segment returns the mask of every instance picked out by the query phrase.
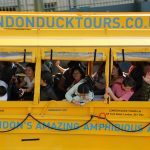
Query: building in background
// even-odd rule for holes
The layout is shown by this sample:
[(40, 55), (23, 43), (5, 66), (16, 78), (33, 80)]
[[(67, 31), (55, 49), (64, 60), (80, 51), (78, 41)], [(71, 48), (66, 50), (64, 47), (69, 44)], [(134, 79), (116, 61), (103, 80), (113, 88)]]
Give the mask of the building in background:
[(48, 12), (54, 11), (52, 12), (59, 11), (89, 11), (94, 11), (98, 12), (105, 11), (111, 12), (118, 11), (150, 11), (150, 0), (0, 0), (0, 11), (50, 11)]
[(0, 0), (0, 11), (35, 11), (35, 5), (34, 0)]

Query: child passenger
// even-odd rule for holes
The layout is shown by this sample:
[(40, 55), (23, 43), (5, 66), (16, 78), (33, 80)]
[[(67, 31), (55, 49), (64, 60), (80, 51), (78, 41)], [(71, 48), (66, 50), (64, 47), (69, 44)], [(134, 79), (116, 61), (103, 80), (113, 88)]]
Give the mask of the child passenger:
[(83, 82), (84, 83), (78, 83), (73, 86), (66, 94), (65, 96), (67, 100), (68, 101), (73, 103), (77, 105), (83, 105), (88, 102), (92, 100), (93, 100), (94, 96), (94, 94), (90, 89), (90, 88), (88, 84)]
[(133, 94), (134, 93), (133, 89), (135, 86), (135, 81), (130, 77), (126, 77), (123, 81), (122, 83), (116, 83), (112, 86), (112, 90), (109, 86), (106, 90), (107, 94), (109, 94), (111, 98), (115, 101), (128, 101)]

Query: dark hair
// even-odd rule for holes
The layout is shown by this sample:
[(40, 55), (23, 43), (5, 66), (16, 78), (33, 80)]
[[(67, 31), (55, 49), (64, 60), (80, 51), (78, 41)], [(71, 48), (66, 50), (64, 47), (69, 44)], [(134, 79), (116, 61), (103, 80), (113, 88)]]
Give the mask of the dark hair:
[(46, 65), (50, 72), (51, 74), (53, 71), (53, 63), (52, 62), (47, 60), (47, 61), (44, 62), (45, 66)]
[(86, 83), (89, 87), (91, 92), (92, 91), (93, 91), (95, 86), (95, 82), (93, 78), (88, 75), (84, 78), (85, 82), (83, 83)]
[(69, 68), (72, 68), (79, 65), (81, 62), (79, 61), (69, 61), (67, 65)]
[(45, 82), (47, 83), (45, 84), (52, 85), (53, 85), (53, 82), (52, 77), (49, 71), (42, 71), (41, 74), (41, 79)]
[(104, 71), (105, 73), (105, 64), (107, 63), (103, 62), (102, 61), (102, 65), (101, 63), (100, 65), (97, 72), (99, 74), (97, 75), (101, 77), (103, 73)]
[(69, 68), (73, 68), (78, 62), (74, 61), (69, 61), (67, 65)]
[(78, 87), (78, 93), (88, 94), (90, 92), (90, 88), (89, 88), (88, 84), (84, 83), (82, 85), (81, 83)]
[(134, 86), (135, 88), (136, 83), (132, 77), (128, 77), (128, 75), (125, 79), (124, 77), (123, 84), (125, 87), (128, 86), (133, 88)]
[(118, 63), (114, 62), (113, 65), (117, 68), (119, 76), (122, 76), (122, 74), (123, 76), (122, 71)]
[(79, 61), (71, 61), (66, 65), (70, 68), (79, 67), (84, 69), (85, 71), (86, 69), (86, 68), (84, 64), (83, 64)]
[(4, 86), (0, 86), (0, 96), (4, 96), (7, 92), (7, 90)]
[(146, 72), (150, 72), (150, 68), (148, 67), (150, 67), (150, 63), (146, 62), (144, 64), (143, 74), (144, 76), (148, 73)]
[(26, 67), (30, 67), (35, 73), (35, 64), (31, 63), (28, 63), (26, 66)]
[(79, 67), (76, 67), (72, 68), (72, 69), (71, 73), (73, 77), (73, 73), (76, 69), (77, 70), (81, 73), (81, 77), (82, 79), (85, 78), (85, 70), (81, 67), (77, 66)]

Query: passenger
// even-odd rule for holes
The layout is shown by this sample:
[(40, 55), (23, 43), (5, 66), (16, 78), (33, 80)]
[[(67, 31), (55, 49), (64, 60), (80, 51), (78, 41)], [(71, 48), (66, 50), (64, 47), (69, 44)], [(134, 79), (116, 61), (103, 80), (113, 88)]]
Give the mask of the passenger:
[(7, 91), (8, 87), (7, 83), (3, 82), (5, 81), (0, 80), (0, 102), (1, 100), (4, 101), (8, 100), (8, 96)]
[(72, 83), (67, 89), (67, 91), (71, 88), (76, 84), (79, 82), (83, 82), (81, 81), (84, 80), (85, 76), (85, 70), (82, 69), (84, 68), (78, 67), (74, 67), (72, 70), (72, 74), (71, 72), (73, 79), (74, 79)]
[(102, 63), (98, 69), (98, 71), (93, 74), (92, 77), (93, 78), (95, 82), (94, 93), (96, 95), (103, 95), (105, 92), (105, 88), (106, 84), (105, 79), (105, 63), (106, 62)]
[(21, 88), (23, 97), (25, 99), (33, 99), (33, 95), (34, 83), (35, 69), (35, 65), (31, 63), (30, 63), (26, 65), (26, 69), (25, 71), (26, 77), (25, 75), (24, 79), (22, 83), (20, 83), (19, 87)]
[(63, 74), (58, 84), (58, 85), (55, 89), (56, 92), (59, 97), (59, 99), (63, 99), (65, 98), (65, 94), (67, 90), (68, 87), (70, 87), (74, 80), (74, 79), (72, 75), (72, 69), (75, 67), (82, 67), (82, 66), (81, 62), (75, 61), (71, 61), (68, 63), (68, 67), (67, 69)]
[(24, 81), (25, 76), (26, 78), (26, 74), (22, 72), (16, 74), (14, 74), (16, 75), (12, 77), (11, 83), (14, 83), (18, 89), (19, 88), (20, 88), (21, 85), (19, 84), (22, 84)]
[(22, 83), (24, 79), (25, 75), (24, 71), (25, 73), (25, 67), (19, 63), (14, 63), (12, 65), (13, 67), (12, 68), (13, 72), (13, 76), (12, 76), (10, 84), (11, 84), (15, 83), (16, 85), (17, 88), (21, 82)]
[(143, 79), (142, 79), (144, 74), (143, 70), (144, 64), (141, 62), (132, 62), (132, 64), (130, 68), (129, 69), (128, 75), (134, 79), (136, 83), (136, 85), (134, 89), (134, 91), (136, 91), (141, 88)]
[(109, 94), (111, 98), (115, 101), (128, 101), (133, 94), (134, 93), (133, 89), (135, 86), (135, 81), (130, 77), (126, 77), (123, 81), (123, 83), (116, 83), (112, 86), (112, 90), (109, 86), (106, 90), (107, 94)]
[[(74, 80), (73, 76), (72, 75), (73, 70), (72, 72), (72, 70), (76, 67), (78, 67), (82, 68), (81, 63), (81, 62), (74, 61), (70, 61), (68, 64), (68, 69), (64, 72), (62, 80), (63, 78), (64, 82), (64, 83), (62, 88), (65, 92), (67, 88), (71, 85)], [(60, 84), (61, 86), (61, 83)]]
[(130, 99), (130, 101), (150, 101), (150, 64), (147, 64), (144, 68), (144, 74), (142, 82), (142, 86), (136, 91), (135, 92)]
[(122, 83), (123, 79), (123, 76), (120, 66), (118, 65), (119, 64), (114, 62), (111, 76), (111, 81), (110, 86), (113, 86), (113, 84), (118, 83)]
[(90, 89), (89, 85), (82, 80), (82, 82), (79, 82), (72, 87), (66, 94), (65, 96), (67, 101), (71, 102), (77, 105), (83, 105), (88, 102), (92, 100), (93, 100), (94, 96), (94, 94)]
[(58, 100), (58, 99), (53, 89), (52, 77), (49, 73), (49, 71), (45, 71), (41, 72), (41, 81), (40, 96), (40, 100), (44, 100), (42, 101), (47, 100)]

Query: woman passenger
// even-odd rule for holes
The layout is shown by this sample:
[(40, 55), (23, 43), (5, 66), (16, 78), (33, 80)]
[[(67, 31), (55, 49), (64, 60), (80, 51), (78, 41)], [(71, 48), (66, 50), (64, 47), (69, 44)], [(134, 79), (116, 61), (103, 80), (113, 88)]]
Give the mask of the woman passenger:
[(67, 64), (68, 66), (68, 67), (63, 73), (63, 75), (58, 86), (58, 88), (62, 91), (66, 92), (67, 88), (71, 85), (74, 80), (72, 75), (72, 71), (74, 67), (80, 67), (81, 66), (81, 62), (75, 61), (71, 61)]
[(116, 83), (122, 83), (123, 79), (122, 71), (121, 70), (120, 66), (116, 63), (114, 62), (111, 76), (111, 81), (110, 86), (111, 86)]
[(56, 92), (58, 97), (60, 98), (58, 99), (63, 99), (65, 98), (65, 94), (68, 88), (70, 87), (74, 80), (72, 73), (72, 70), (76, 67), (82, 67), (82, 66), (81, 62), (77, 61), (71, 61), (67, 64), (68, 66), (68, 68), (64, 71), (62, 76), (59, 82), (57, 87), (55, 89)]
[(105, 62), (103, 62), (98, 69), (98, 71), (93, 74), (92, 77), (93, 78), (95, 82), (94, 93), (96, 95), (103, 95), (105, 92), (105, 85), (106, 87), (105, 78)]
[(76, 84), (80, 82), (82, 83), (84, 78), (85, 78), (85, 70), (81, 67), (74, 67), (72, 70), (71, 74), (73, 79), (73, 81), (71, 85), (67, 88), (67, 91), (71, 88)]
[(83, 69), (80, 67), (75, 67), (72, 69), (72, 73), (71, 73), (74, 80), (71, 85), (67, 90), (67, 94), (66, 92), (65, 96), (68, 101), (72, 101), (73, 99), (73, 97), (77, 96), (77, 93), (79, 85), (83, 84), (85, 82), (84, 77), (85, 79), (85, 74), (84, 69)]

